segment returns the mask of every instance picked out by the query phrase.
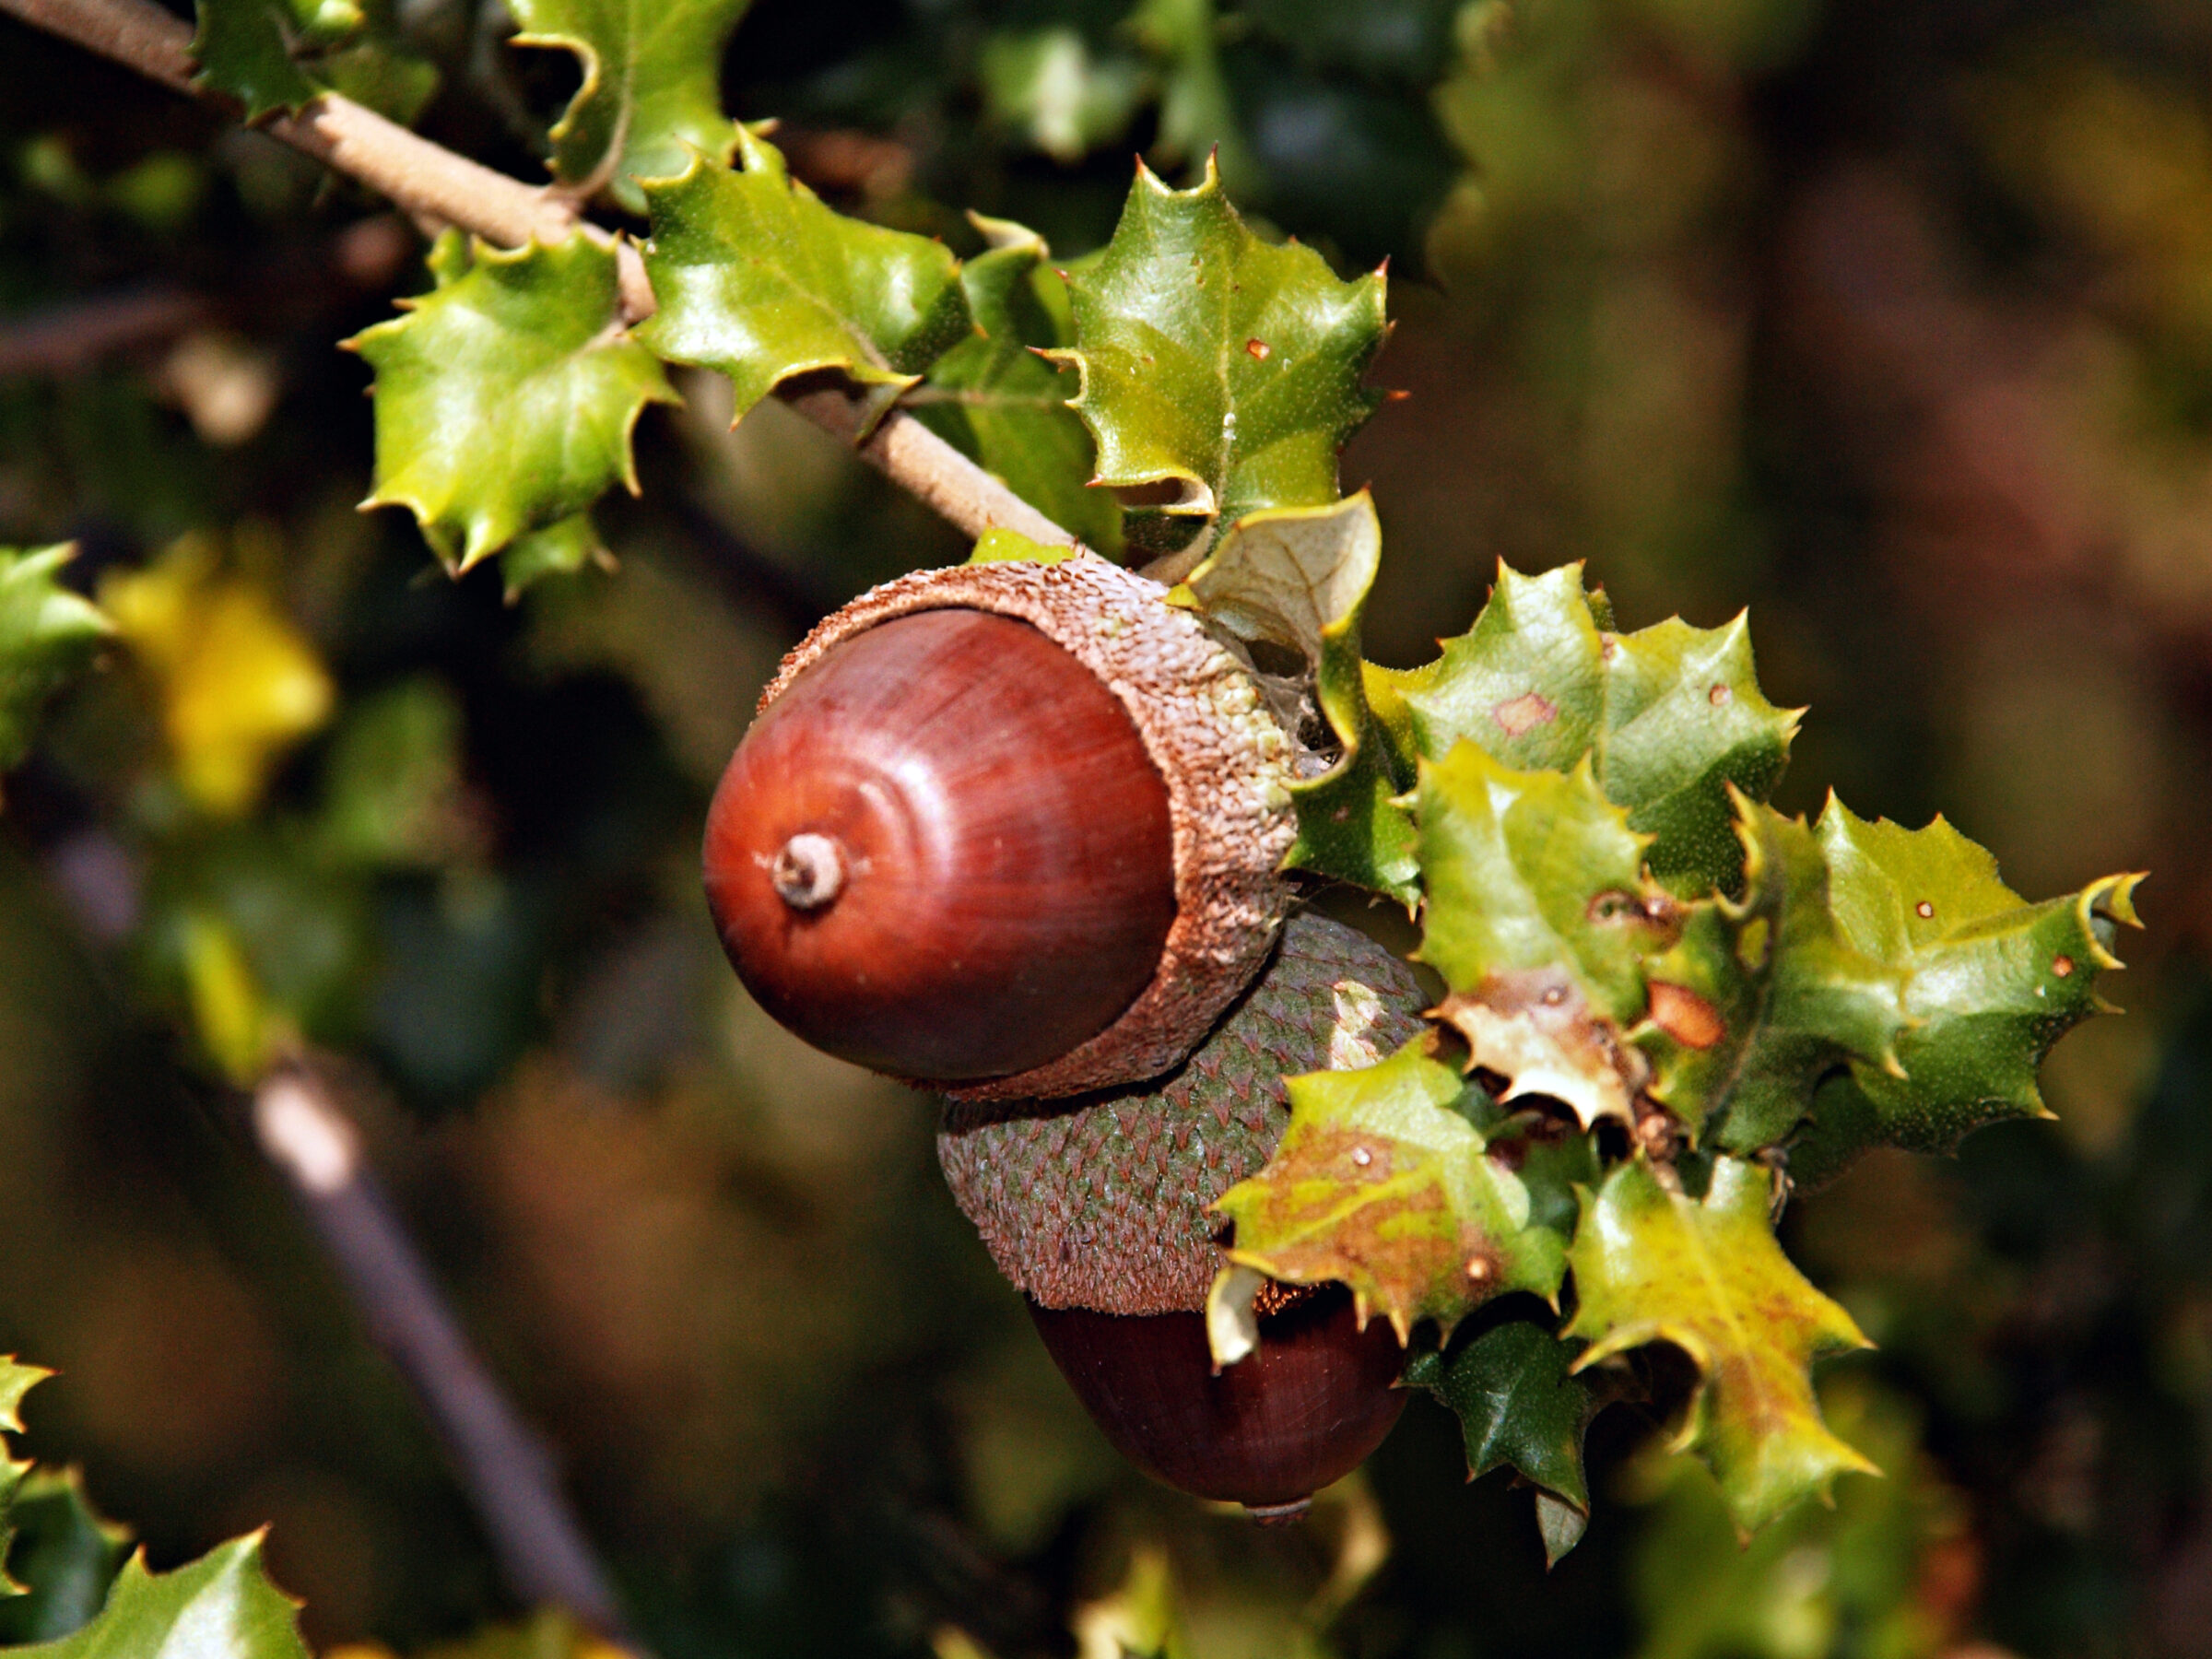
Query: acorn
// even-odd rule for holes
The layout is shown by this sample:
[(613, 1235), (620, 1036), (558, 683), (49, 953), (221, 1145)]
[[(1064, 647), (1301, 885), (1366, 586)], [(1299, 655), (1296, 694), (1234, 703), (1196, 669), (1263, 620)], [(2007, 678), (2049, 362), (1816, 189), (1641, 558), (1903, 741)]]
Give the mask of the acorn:
[(1033, 1321), (1064, 1374), (1116, 1448), (1157, 1478), (1206, 1498), (1241, 1502), (1265, 1519), (1296, 1515), (1313, 1491), (1354, 1469), (1387, 1435), (1406, 1397), (1393, 1387), (1404, 1357), (1387, 1321), (1359, 1326), (1348, 1291), (1266, 1286), (1261, 1296), (1255, 1352), (1217, 1374), (1208, 1349), (1203, 1308), (1222, 1258), (1214, 1200), (1266, 1163), (1289, 1120), (1285, 1076), (1372, 1065), (1419, 1031), (1425, 998), (1405, 965), (1352, 928), (1303, 914), (1290, 920), (1265, 973), (1181, 1068), (1136, 1090), (1059, 1100), (950, 1102), (937, 1143), (952, 1194), (1006, 1277), (1028, 1296)]
[(1154, 582), (1085, 552), (1054, 563), (1012, 560), (920, 572), (877, 587), (821, 623), (785, 661), (715, 792), (704, 841), (706, 893), (727, 954), (750, 993), (779, 1021), (827, 1053), (970, 1100), (1031, 1100), (1128, 1085), (1169, 1072), (1196, 1047), (1266, 961), (1292, 894), (1278, 867), (1295, 834), (1288, 791), (1296, 750), (1243, 662)]

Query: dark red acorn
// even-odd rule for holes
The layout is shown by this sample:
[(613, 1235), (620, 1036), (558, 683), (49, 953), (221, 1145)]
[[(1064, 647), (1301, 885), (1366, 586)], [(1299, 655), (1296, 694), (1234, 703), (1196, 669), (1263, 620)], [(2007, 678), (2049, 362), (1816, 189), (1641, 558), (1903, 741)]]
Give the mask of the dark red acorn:
[(986, 1078), (1040, 1066), (1106, 1029), (1150, 982), (1176, 912), (1173, 853), (1167, 787), (1121, 703), (1070, 654), (1027, 623), (977, 610), (941, 609), (898, 618), (859, 633), (814, 663), (754, 725), (725, 773), (710, 811), (705, 847), (706, 892), (733, 965), (768, 1012), (819, 1048), (861, 1064), (928, 1081)]
[(707, 894), (726, 949), (745, 983), (776, 1018), (830, 1053), (972, 1100), (1053, 1098), (1161, 1077), (1194, 1051), (1268, 959), (1292, 890), (1277, 869), (1292, 838), (1293, 747), (1245, 665), (1159, 585), (1087, 553), (1051, 561), (1010, 560), (915, 573), (872, 591), (826, 620), (788, 657), (716, 792), (703, 847)]
[(1294, 1519), (1315, 1491), (1349, 1473), (1378, 1447), (1398, 1418), (1407, 1396), (1394, 1386), (1405, 1354), (1386, 1320), (1358, 1329), (1351, 1295), (1341, 1286), (1327, 1286), (1258, 1321), (1259, 1346), (1244, 1359), (1215, 1374), (1202, 1312), (1131, 1316), (1029, 1304), (1032, 1319), (1064, 1375), (1115, 1448), (1155, 1477), (1200, 1497), (1244, 1504), (1263, 1519)]

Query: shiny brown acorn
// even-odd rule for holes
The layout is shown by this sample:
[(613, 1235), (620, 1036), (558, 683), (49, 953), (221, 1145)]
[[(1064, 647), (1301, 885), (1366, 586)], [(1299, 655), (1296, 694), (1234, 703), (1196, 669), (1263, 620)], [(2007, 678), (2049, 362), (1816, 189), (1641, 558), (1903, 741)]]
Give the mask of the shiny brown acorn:
[(1190, 1053), (1266, 960), (1290, 895), (1277, 867), (1291, 840), (1291, 746), (1241, 662), (1152, 582), (1087, 553), (1056, 562), (1008, 561), (921, 572), (877, 588), (828, 619), (787, 659), (715, 793), (703, 847), (707, 897), (727, 953), (745, 984), (770, 1013), (816, 1046), (860, 1064), (976, 1099), (1030, 1099), (1125, 1085), (1166, 1073)]
[(1358, 1327), (1350, 1291), (1332, 1284), (1259, 1317), (1257, 1347), (1239, 1362), (1215, 1372), (1202, 1312), (1130, 1316), (1029, 1304), (1032, 1321), (1064, 1375), (1114, 1448), (1157, 1479), (1202, 1498), (1241, 1503), (1262, 1521), (1296, 1519), (1317, 1490), (1350, 1473), (1380, 1445), (1396, 1421), (1407, 1396), (1394, 1387), (1406, 1358), (1386, 1320)]
[(937, 1145), (951, 1190), (1005, 1275), (1027, 1295), (1037, 1327), (1070, 1383), (1116, 1447), (1157, 1477), (1204, 1497), (1241, 1501), (1266, 1519), (1296, 1513), (1314, 1489), (1349, 1472), (1375, 1448), (1395, 1419), (1406, 1397), (1392, 1387), (1405, 1358), (1386, 1321), (1359, 1329), (1349, 1295), (1337, 1286), (1307, 1292), (1264, 1288), (1254, 1352), (1216, 1374), (1202, 1311), (1222, 1258), (1212, 1205), (1230, 1185), (1263, 1168), (1288, 1122), (1286, 1075), (1372, 1064), (1420, 1031), (1425, 998), (1405, 966), (1354, 929), (1306, 914), (1288, 923), (1276, 956), (1253, 989), (1179, 1070), (1140, 1089), (1058, 1100), (950, 1104)]

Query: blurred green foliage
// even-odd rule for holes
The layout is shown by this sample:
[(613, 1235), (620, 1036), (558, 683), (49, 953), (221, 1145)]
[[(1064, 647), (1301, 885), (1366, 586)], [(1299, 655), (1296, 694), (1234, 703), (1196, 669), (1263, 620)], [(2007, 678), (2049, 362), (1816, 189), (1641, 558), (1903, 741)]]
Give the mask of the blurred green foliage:
[[(412, 229), (269, 141), (8, 22), (0, 48), (0, 546), (79, 545), (54, 579), (104, 603), (124, 642), (54, 702), (0, 825), (0, 1343), (67, 1372), (30, 1398), (27, 1447), (133, 1523), (163, 1569), (257, 1524), (317, 1646), (371, 1638), (406, 1653), (517, 1616), (432, 1442), (244, 1142), (219, 1082), (298, 1037), (347, 1051), (372, 1152), (500, 1374), (559, 1446), (573, 1490), (655, 1645), (669, 1655), (1090, 1653), (1683, 1655), (2196, 1654), (2212, 1631), (2212, 1006), (2203, 969), (2212, 862), (2201, 813), (2212, 750), (2212, 17), (2175, 0), (1838, 1), (1311, 0), (756, 0), (725, 53), (722, 93), (835, 206), (979, 253), (967, 209), (1035, 227), (1065, 265), (1105, 240), (1140, 150), (1171, 182), (1195, 182), (1211, 151), (1236, 198), (1354, 277), (1388, 254), (1396, 333), (1371, 378), (1409, 391), (1354, 442), (1345, 482), (1372, 485), (1390, 555), (1361, 625), (1370, 655), (1409, 665), (1470, 621), (1500, 558), (1530, 571), (1584, 558), (1627, 628), (1750, 611), (1764, 683), (1811, 709), (1778, 802), (1807, 811), (1830, 780), (1862, 811), (1918, 825), (1940, 804), (2031, 893), (2149, 866), (2159, 901), (2127, 976), (2133, 1014), (2069, 1037), (2043, 1081), (2057, 1119), (1982, 1130), (1948, 1162), (1880, 1153), (1789, 1212), (1792, 1253), (1880, 1347), (1826, 1381), (1830, 1427), (1879, 1465), (1737, 1551), (1709, 1478), (1641, 1451), (1685, 1390), (1662, 1359), (1592, 1430), (1590, 1534), (1548, 1578), (1525, 1488), (1463, 1483), (1459, 1425), (1425, 1401), (1309, 1532), (1265, 1535), (1150, 1488), (1118, 1465), (1065, 1392), (930, 1166), (928, 1104), (800, 1049), (746, 1001), (717, 959), (693, 869), (706, 794), (782, 648), (869, 582), (962, 553), (953, 536), (771, 400), (730, 431), (727, 382), (699, 373), (638, 427), (641, 500), (609, 499), (595, 528), (619, 566), (540, 582), (512, 606), (490, 571), (450, 583), (405, 519), (353, 512), (372, 484), (364, 365), (332, 349), (422, 279)], [(425, 131), (529, 177), (580, 84), (570, 52), (509, 52), (488, 7), (435, 0), (370, 19), (418, 62)], [(66, 1573), (115, 1557), (82, 1498), (27, 1486), (10, 1563), (36, 1594), (0, 1607), (9, 1639), (59, 1633)], [(1040, 283), (1037, 344), (1065, 343)]]

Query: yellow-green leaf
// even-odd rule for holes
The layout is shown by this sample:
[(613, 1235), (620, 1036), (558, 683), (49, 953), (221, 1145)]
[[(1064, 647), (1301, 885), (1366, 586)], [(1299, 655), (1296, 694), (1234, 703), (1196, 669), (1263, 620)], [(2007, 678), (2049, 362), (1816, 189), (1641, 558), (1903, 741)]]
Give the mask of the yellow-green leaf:
[(76, 550), (70, 544), (22, 551), (0, 547), (0, 772), (20, 762), (30, 747), (34, 724), (47, 699), (88, 661), (101, 641), (113, 631), (112, 623), (94, 606), (60, 585), (55, 577)]
[(2065, 897), (2030, 905), (2002, 883), (1994, 856), (1940, 818), (1920, 830), (1859, 818), (1831, 796), (1817, 829), (1830, 868), (1833, 909), (1842, 935), (1857, 950), (1904, 975), (1904, 1009), (1912, 1023), (1896, 1042), (1896, 1070), (1863, 1062), (1853, 1065), (1849, 1085), (1824, 1089), (1815, 1119), (1792, 1154), (1792, 1170), (1818, 1181), (1870, 1144), (1948, 1151), (1969, 1130), (1993, 1120), (2048, 1116), (2036, 1080), (2041, 1059), (2061, 1035), (2103, 1006), (2094, 989), (2099, 972), (2122, 966), (2112, 949), (2119, 925), (2138, 925), (2132, 898), (2141, 875), (2109, 875)]
[(1361, 1070), (1315, 1073), (1288, 1079), (1292, 1121), (1274, 1156), (1261, 1172), (1231, 1188), (1214, 1206), (1236, 1224), (1230, 1259), (1277, 1279), (1302, 1284), (1341, 1281), (1353, 1290), (1361, 1321), (1379, 1312), (1406, 1341), (1418, 1320), (1434, 1317), (1447, 1332), (1467, 1311), (1504, 1290), (1555, 1296), (1563, 1268), (1562, 1241), (1547, 1229), (1531, 1228), (1529, 1196), (1515, 1175), (1486, 1156), (1484, 1137), (1454, 1105), (1468, 1086), (1455, 1071), (1427, 1057), (1418, 1038), (1389, 1059)]
[(1384, 283), (1380, 272), (1344, 283), (1311, 247), (1264, 243), (1238, 217), (1209, 162), (1204, 182), (1190, 191), (1172, 191), (1141, 165), (1113, 239), (1093, 265), (1071, 277), (1076, 344), (1061, 357), (1078, 370), (1081, 390), (1074, 405), (1098, 440), (1100, 480), (1113, 487), (1165, 485), (1179, 492), (1171, 503), (1129, 511), (1124, 526), (1132, 543), (1162, 552), (1179, 549), (1211, 523), (1219, 530), (1261, 509), (1326, 505), (1337, 497), (1337, 453), (1382, 399), (1359, 382), (1384, 335)]
[(1417, 796), (1421, 869), (1428, 886), (1420, 958), (1442, 973), (1451, 994), (1440, 1011), (1469, 1041), (1471, 1062), (1512, 1079), (1508, 1099), (1537, 1093), (1567, 1101), (1586, 1125), (1602, 1116), (1630, 1120), (1645, 1067), (1620, 1036), (1645, 1010), (1642, 959), (1672, 942), (1678, 911), (1641, 873), (1645, 839), (1629, 829), (1624, 811), (1604, 799), (1586, 754), (1571, 772), (1512, 770), (1465, 740), (1441, 760), (1421, 762)]
[(144, 1659), (147, 1656), (190, 1655), (190, 1659), (309, 1659), (298, 1629), (298, 1605), (269, 1582), (261, 1561), (262, 1534), (256, 1533), (221, 1546), (192, 1564), (162, 1575), (147, 1571), (142, 1551), (126, 1562), (98, 1618), (70, 1635), (41, 1645), (11, 1650), (30, 1659)]
[(865, 429), (940, 356), (974, 332), (956, 259), (940, 242), (837, 215), (789, 174), (776, 147), (741, 127), (737, 135), (740, 172), (699, 157), (677, 178), (648, 182), (645, 193), (653, 231), (644, 257), (660, 309), (640, 330), (640, 337), (665, 359), (712, 368), (730, 378), (738, 418), (780, 383), (795, 375), (835, 369), (870, 394)]
[(429, 294), (400, 302), (408, 314), (374, 325), (349, 342), (375, 369), (376, 486), (364, 506), (406, 506), (448, 569), (458, 573), (534, 532), (559, 532), (559, 557), (547, 558), (543, 547), (510, 575), (510, 586), (571, 561), (581, 535), (572, 522), (614, 484), (637, 491), (630, 434), (646, 404), (677, 402), (660, 364), (621, 327), (615, 250), (584, 235), (509, 253), (475, 243), (464, 264), (457, 233), (449, 233), (430, 261), (439, 284)]
[(1783, 1255), (1769, 1222), (1773, 1177), (1759, 1165), (1723, 1156), (1715, 1160), (1702, 1202), (1665, 1187), (1641, 1160), (1618, 1166), (1595, 1193), (1585, 1192), (1582, 1219), (1569, 1254), (1579, 1308), (1565, 1334), (1590, 1341), (1575, 1369), (1655, 1341), (1672, 1342), (1697, 1365), (1701, 1382), (1675, 1448), (1696, 1453), (1713, 1470), (1739, 1534), (1746, 1536), (1808, 1496), (1825, 1492), (1837, 1473), (1879, 1471), (1828, 1429), (1820, 1415), (1809, 1375), (1815, 1359), (1869, 1346), (1847, 1312), (1814, 1288)]
[(551, 132), (555, 174), (566, 184), (589, 190), (604, 184), (631, 211), (642, 211), (643, 198), (636, 181), (681, 172), (692, 149), (725, 164), (736, 143), (735, 124), (722, 111), (719, 87), (724, 48), (749, 0), (512, 0), (512, 10), (522, 28), (513, 43), (568, 50), (577, 58), (582, 82)]

